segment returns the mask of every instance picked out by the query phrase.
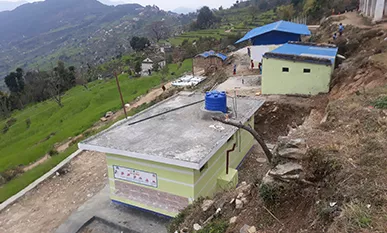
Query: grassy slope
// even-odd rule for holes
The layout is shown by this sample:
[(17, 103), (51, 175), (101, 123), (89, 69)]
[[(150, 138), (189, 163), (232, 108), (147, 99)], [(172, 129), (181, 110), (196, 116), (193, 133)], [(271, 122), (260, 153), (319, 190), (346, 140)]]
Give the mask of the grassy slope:
[[(210, 29), (194, 31), (190, 31), (169, 39), (168, 41), (173, 45), (178, 46), (187, 38), (190, 42), (196, 41), (200, 37), (211, 37), (219, 39), (228, 35), (234, 35), (239, 33), (243, 34), (252, 29), (256, 27), (264, 25), (273, 22), (277, 20), (277, 16), (273, 11), (269, 11), (262, 13), (258, 13), (255, 15), (255, 19), (252, 18), (247, 7), (243, 8), (235, 8), (223, 10), (217, 13), (222, 19), (221, 26), (217, 29)], [(228, 33), (224, 31), (230, 30), (232, 31)]]
[[(59, 108), (53, 101), (48, 101), (30, 107), (20, 112), (15, 113), (13, 117), (18, 119), (17, 123), (4, 135), (0, 135), (0, 154), (5, 156), (0, 156), (0, 165), (2, 170), (22, 164), (27, 164), (36, 160), (53, 147), (54, 143), (79, 134), (91, 126), (107, 111), (120, 108), (120, 103), (114, 79), (107, 81), (97, 81), (90, 84), (90, 91), (87, 91), (80, 87), (76, 87), (67, 92), (64, 98), (65, 107)], [(77, 145), (73, 145), (65, 151), (12, 180), (0, 188), (0, 203), (4, 201), (24, 188), (54, 167), (64, 159), (77, 150)], [(121, 88), (126, 101), (130, 101), (134, 99), (138, 96), (146, 93), (150, 89), (160, 84), (162, 75), (156, 74), (150, 77), (129, 80), (127, 75), (124, 74), (120, 76)], [(185, 60), (180, 68), (175, 64), (169, 65), (170, 72), (175, 72), (175, 76), (169, 76), (168, 79), (172, 79), (191, 69), (192, 65), (192, 60)], [(43, 143), (37, 143), (52, 132), (56, 132), (56, 135)], [(32, 124), (30, 129), (26, 129), (25, 119), (29, 117), (31, 118)], [(128, 113), (131, 115), (138, 113), (137, 109)], [(144, 107), (139, 107), (139, 111)], [(6, 155), (4, 151), (8, 151)]]
[[(63, 100), (64, 107), (60, 109), (54, 101), (48, 101), (31, 106), (21, 111), (13, 113), (13, 117), (17, 119), (17, 122), (11, 126), (8, 132), (4, 134), (0, 134), (0, 171), (20, 165), (26, 165), (37, 160), (50, 150), (55, 143), (64, 141), (69, 137), (75, 136), (81, 133), (93, 125), (102, 116), (108, 111), (120, 108), (119, 96), (117, 90), (115, 80), (107, 81), (95, 81), (89, 85), (89, 92), (80, 86), (73, 88), (64, 95)], [(127, 78), (127, 75), (120, 75), (121, 88), (126, 102), (134, 100), (137, 96), (145, 94), (148, 90), (160, 84), (161, 80), (161, 76), (156, 74), (151, 77), (132, 79)], [(186, 61), (180, 69), (177, 69), (177, 65), (170, 65), (170, 72), (174, 72), (178, 75), (191, 69), (191, 61)], [(26, 121), (29, 117), (31, 121), (31, 127), (27, 129)], [(1, 121), (0, 126), (2, 129), (5, 123)]]

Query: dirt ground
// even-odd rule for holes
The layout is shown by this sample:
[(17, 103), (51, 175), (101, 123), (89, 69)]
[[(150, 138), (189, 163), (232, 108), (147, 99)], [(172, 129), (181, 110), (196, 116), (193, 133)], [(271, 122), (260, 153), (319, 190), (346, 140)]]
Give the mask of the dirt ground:
[(75, 210), (85, 202), (97, 193), (106, 185), (107, 179), (107, 168), (104, 154), (95, 152), (83, 152), (70, 162), (62, 171), (67, 173), (57, 176), (51, 177), (34, 189), (29, 192), (15, 203), (0, 213), (0, 232), (51, 233)]
[[(50, 178), (28, 193), (15, 203), (5, 210), (0, 213), (0, 232), (27, 232), (35, 233), (53, 232), (72, 212), (97, 193), (106, 185), (107, 175), (106, 163), (104, 154), (86, 151), (77, 156), (70, 164), (67, 168), (68, 172), (65, 174)], [(147, 94), (139, 98), (126, 110), (129, 111), (145, 103), (149, 103), (164, 93), (160, 87), (151, 91)], [(104, 126), (109, 122), (114, 121), (124, 114), (124, 110), (119, 110), (106, 122), (97, 122), (90, 130), (97, 129)], [(79, 138), (76, 137), (58, 146), (61, 151), (67, 149), (71, 142)], [(46, 155), (45, 157), (35, 163), (28, 166), (24, 169), (30, 170), (50, 157)], [(172, 87), (170, 83), (164, 85), (169, 89)]]

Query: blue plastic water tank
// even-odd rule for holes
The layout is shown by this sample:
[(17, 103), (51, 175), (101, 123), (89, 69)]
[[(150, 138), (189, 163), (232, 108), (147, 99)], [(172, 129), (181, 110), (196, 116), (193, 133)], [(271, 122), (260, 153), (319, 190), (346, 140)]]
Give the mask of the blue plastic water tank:
[(220, 112), (227, 113), (227, 96), (225, 92), (213, 91), (206, 93), (205, 102), (205, 109), (209, 111), (216, 111)]

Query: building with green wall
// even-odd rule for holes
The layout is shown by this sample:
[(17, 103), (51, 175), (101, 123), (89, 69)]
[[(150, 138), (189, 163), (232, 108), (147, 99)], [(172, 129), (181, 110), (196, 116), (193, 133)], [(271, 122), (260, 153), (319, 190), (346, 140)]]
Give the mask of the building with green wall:
[(332, 74), (334, 70), (338, 48), (332, 45), (319, 45), (293, 42), (289, 42), (270, 52), (264, 54), (263, 59), (262, 84), (262, 94), (291, 94), (314, 95), (321, 93), (328, 93)]
[[(237, 168), (254, 144), (254, 138), (247, 132), (212, 120), (209, 112), (204, 110), (204, 94), (199, 94), (182, 92), (142, 112), (127, 120), (123, 120), (110, 128), (78, 144), (81, 149), (96, 151), (106, 153), (110, 188), (110, 197), (114, 201), (172, 217), (176, 216), (180, 211), (199, 197), (211, 196), (219, 190), (235, 187), (238, 182), (238, 175)], [(237, 105), (237, 116), (234, 120), (254, 127), (254, 114), (264, 103), (263, 99), (251, 98), (239, 98)], [(228, 104), (229, 109), (235, 112), (232, 105)], [(234, 149), (229, 155), (227, 160), (227, 151)]]

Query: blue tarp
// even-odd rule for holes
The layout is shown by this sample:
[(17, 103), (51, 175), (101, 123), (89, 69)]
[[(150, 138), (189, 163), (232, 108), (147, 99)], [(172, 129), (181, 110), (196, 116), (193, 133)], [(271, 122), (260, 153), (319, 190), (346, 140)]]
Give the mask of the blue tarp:
[(211, 50), (209, 51), (207, 51), (201, 54), (196, 55), (199, 56), (200, 56), (205, 58), (213, 56), (214, 56), (221, 58), (224, 62), (227, 58), (227, 56), (221, 53), (216, 53), (215, 51)]
[(280, 44), (286, 43), (289, 41), (295, 41), (299, 40), (301, 35), (311, 35), (311, 33), (307, 26), (308, 25), (294, 23), (286, 21), (280, 21), (273, 23), (260, 27), (254, 29), (250, 31), (242, 38), (236, 42), (236, 44), (252, 39), (254, 45)]
[(329, 47), (310, 45), (308, 45), (287, 43), (270, 52), (268, 53), (273, 54), (280, 54), (293, 55), (307, 57), (312, 57), (316, 58), (329, 59), (331, 62), (331, 64), (334, 64), (338, 51), (338, 47)]

